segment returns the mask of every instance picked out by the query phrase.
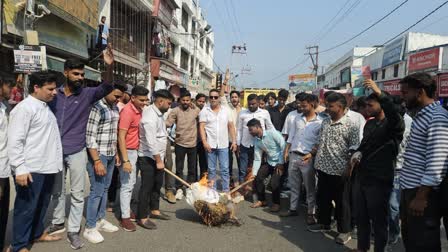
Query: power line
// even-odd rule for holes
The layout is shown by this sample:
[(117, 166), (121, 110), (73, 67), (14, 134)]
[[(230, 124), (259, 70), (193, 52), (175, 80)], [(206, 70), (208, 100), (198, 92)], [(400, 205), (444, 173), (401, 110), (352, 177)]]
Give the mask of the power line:
[(327, 24), (325, 24), (322, 28), (312, 40), (313, 41), (317, 39), (319, 37), (320, 37), (322, 32), (326, 29), (328, 25), (330, 25), (333, 20), (338, 16), (351, 0), (347, 0), (344, 4), (338, 11), (330, 20)]
[(283, 72), (268, 80), (260, 82), (260, 84), (262, 83), (266, 83), (276, 80), (281, 77), (284, 77), (285, 74), (289, 74), (288, 73), (296, 68), (301, 66), (307, 62), (308, 58), (304, 58), (302, 61), (293, 66), (287, 70)]
[[(227, 31), (228, 29), (229, 34), (233, 32), (227, 28), (229, 27), (225, 25), (224, 18), (222, 16), (220, 11), (219, 10), (218, 6), (217, 6), (215, 1), (213, 0), (211, 0), (215, 9), (216, 12), (218, 16), (223, 27), (226, 27)], [(234, 35), (236, 34), (231, 34), (236, 37), (234, 37), (235, 41), (238, 40), (236, 36)]]
[(236, 9), (235, 9), (233, 0), (230, 0), (230, 4), (232, 12), (235, 22), (237, 29), (238, 33), (239, 31), (240, 38), (242, 41), (242, 34), (238, 20), (236, 14)]
[(340, 23), (348, 16), (350, 12), (351, 12), (359, 5), (362, 0), (356, 0), (332, 25), (327, 29), (317, 41), (316, 44), (320, 43), (320, 41), (324, 38)]
[(372, 28), (385, 19), (400, 8), (410, 0), (405, 0), (400, 4), (384, 16), (375, 22), (371, 25), (352, 37), (343, 42), (325, 50), (321, 51), (321, 53), (324, 53), (335, 49), (343, 45), (344, 45), (358, 37)]
[(422, 31), (443, 20), (444, 19), (448, 18), (448, 16), (444, 16), (431, 23), (427, 25), (420, 29), (422, 30)]
[(233, 19), (231, 17), (227, 2), (228, 1), (224, 1), (224, 3), (226, 11), (227, 16), (230, 24), (231, 24), (231, 28), (234, 33), (236, 39), (237, 38), (238, 40), (238, 33), (237, 33), (235, 28), (234, 25)]
[[(395, 36), (383, 43), (381, 46), (385, 46), (385, 45), (399, 37), (417, 25), (430, 16), (436, 12), (448, 3), (448, 1), (446, 1), (440, 5), (436, 8), (430, 12), (413, 24)], [(363, 55), (353, 58), (355, 59), (362, 58), (377, 50), (377, 48), (376, 48), (372, 50)]]

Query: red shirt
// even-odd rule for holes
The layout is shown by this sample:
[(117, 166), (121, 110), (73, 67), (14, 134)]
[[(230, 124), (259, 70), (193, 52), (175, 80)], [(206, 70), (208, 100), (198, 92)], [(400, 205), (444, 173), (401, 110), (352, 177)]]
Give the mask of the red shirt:
[(127, 130), (126, 143), (127, 149), (136, 150), (139, 148), (139, 124), (142, 117), (142, 113), (130, 102), (124, 106), (120, 113), (119, 129)]

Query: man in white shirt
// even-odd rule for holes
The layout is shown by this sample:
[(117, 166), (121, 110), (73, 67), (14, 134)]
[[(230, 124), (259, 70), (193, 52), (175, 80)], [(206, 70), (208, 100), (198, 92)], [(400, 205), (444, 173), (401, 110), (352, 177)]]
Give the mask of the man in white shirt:
[(248, 162), (253, 160), (254, 152), (253, 144), (254, 142), (254, 137), (250, 134), (248, 129), (247, 124), (250, 120), (255, 118), (260, 121), (263, 130), (273, 129), (274, 127), (271, 121), (269, 113), (267, 110), (261, 109), (259, 107), (257, 94), (252, 94), (247, 97), (248, 105), (248, 110), (241, 111), (238, 120), (237, 141), (240, 158), (239, 183), (243, 183), (245, 179), (247, 174), (247, 170), (249, 166), (253, 166)]
[(138, 152), (138, 156), (137, 165), (141, 172), (141, 186), (139, 192), (139, 198), (137, 214), (137, 224), (146, 229), (157, 229), (157, 225), (148, 218), (166, 220), (170, 220), (169, 216), (164, 214), (159, 211), (159, 206), (160, 190), (162, 186), (165, 165), (164, 161), (166, 153), (167, 139), (167, 131), (163, 114), (168, 111), (174, 99), (173, 95), (168, 90), (159, 90), (154, 93), (154, 103), (143, 111), (142, 118), (140, 122), (140, 144)]
[(16, 192), (17, 192), (14, 207), (12, 249), (18, 251), (27, 248), (34, 240), (47, 241), (61, 240), (61, 236), (51, 236), (44, 232), (44, 220), (50, 200), (56, 173), (62, 171), (63, 163), (62, 145), (56, 118), (47, 104), (56, 96), (56, 75), (46, 72), (31, 74), (29, 90), (33, 93), (16, 106), (11, 113), (8, 131), (8, 150), (9, 160), (12, 172), (15, 176)]
[(0, 79), (0, 139), (4, 139), (0, 143), (0, 251), (3, 251), (4, 246), (4, 242), (6, 231), (9, 212), (10, 190), (10, 183), (9, 178), (11, 174), (8, 160), (7, 145), (7, 135), (8, 121), (9, 113), (6, 105), (10, 97), (11, 90), (11, 86), (10, 82), (4, 81)]
[[(240, 103), (241, 92), (234, 90), (232, 90), (229, 95), (230, 99), (230, 103), (228, 102), (224, 92), (227, 88), (227, 84), (230, 78), (230, 73), (228, 69), (227, 69), (225, 77), (222, 84), (222, 87), (220, 91), (220, 97), (222, 106), (227, 106), (230, 112), (234, 126), (235, 130), (237, 129), (237, 125), (239, 113), (244, 110)], [(234, 152), (229, 149), (229, 164), (230, 184), (232, 185), (234, 184), (233, 171), (233, 162), (234, 154), (237, 161), (238, 171), (240, 168), (240, 164), (238, 152)], [(229, 136), (229, 148), (231, 148), (231, 140)]]
[(291, 190), (290, 203), (290, 207), (289, 211), (281, 214), (282, 217), (294, 216), (298, 215), (297, 209), (299, 201), (302, 181), (305, 185), (308, 210), (307, 225), (315, 224), (316, 192), (315, 171), (313, 165), (313, 151), (318, 143), (322, 120), (315, 111), (314, 95), (310, 94), (306, 94), (299, 97), (299, 103), (302, 113), (297, 116), (291, 126), (287, 141), (286, 147), (284, 151), (284, 159), (290, 159), (289, 166), (289, 186)]
[(293, 123), (297, 115), (299, 115), (302, 111), (301, 112), (301, 108), (299, 105), (298, 106), (300, 97), (305, 96), (303, 95), (307, 94), (302, 92), (295, 95), (295, 101), (297, 105), (297, 109), (293, 111), (290, 112), (287, 116), (281, 133), (285, 138), (287, 141), (289, 133)]
[(230, 179), (229, 178), (229, 148), (228, 150), (229, 142), (229, 133), (230, 135), (232, 144), (231, 151), (236, 151), (236, 139), (234, 126), (228, 108), (221, 106), (219, 99), (219, 91), (213, 88), (209, 93), (209, 98), (210, 104), (202, 109), (199, 115), (200, 129), (200, 134), (203, 145), (208, 155), (208, 179), (212, 181), (215, 189), (216, 187), (216, 179), (217, 159), (218, 159), (221, 172), (222, 186), (222, 191), (229, 192)]

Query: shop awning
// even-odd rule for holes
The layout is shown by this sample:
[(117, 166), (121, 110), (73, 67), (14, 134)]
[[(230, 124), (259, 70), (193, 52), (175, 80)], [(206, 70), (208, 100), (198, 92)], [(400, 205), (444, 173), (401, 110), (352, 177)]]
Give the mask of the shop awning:
[[(60, 72), (64, 72), (64, 66), (65, 60), (61, 58), (49, 55), (47, 55), (47, 65), (49, 70), (52, 70)], [(85, 67), (85, 78), (91, 80), (97, 81), (101, 81), (101, 72), (90, 67), (86, 66)]]

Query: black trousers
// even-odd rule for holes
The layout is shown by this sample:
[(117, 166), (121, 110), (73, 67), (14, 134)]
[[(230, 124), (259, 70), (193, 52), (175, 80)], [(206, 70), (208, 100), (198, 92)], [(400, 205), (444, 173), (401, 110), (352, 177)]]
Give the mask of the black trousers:
[(346, 233), (351, 232), (352, 228), (351, 221), (351, 216), (350, 195), (349, 184), (341, 176), (331, 175), (325, 173), (321, 171), (318, 171), (318, 187), (317, 191), (318, 221), (319, 224), (330, 225), (331, 221), (333, 208), (332, 201), (336, 202), (335, 216), (337, 223), (337, 231), (340, 233)]
[(370, 240), (371, 230), (372, 226), (375, 235), (374, 240), (374, 252), (384, 252), (386, 249), (388, 238), (388, 226), (389, 204), (390, 196), (394, 185), (380, 182), (372, 182), (366, 183), (366, 181), (360, 181), (355, 188), (356, 220), (357, 227), (358, 245), (358, 250), (368, 251), (370, 248)]
[(114, 204), (116, 199), (117, 192), (120, 187), (119, 171), (119, 167), (115, 166), (113, 172), (111, 183), (109, 187), (108, 194), (108, 203), (110, 204)]
[(259, 201), (264, 201), (266, 200), (265, 193), (265, 187), (264, 180), (270, 175), (271, 175), (270, 184), (271, 182), (272, 194), (272, 202), (275, 204), (280, 204), (280, 198), (281, 180), (281, 176), (275, 173), (275, 167), (271, 166), (267, 164), (263, 164), (258, 171), (255, 181), (255, 185), (258, 198)]
[[(176, 144), (175, 147), (175, 153), (176, 171), (176, 175), (182, 178), (185, 176), (183, 176), (185, 156), (187, 156), (187, 167), (188, 165), (187, 182), (189, 183), (193, 183), (197, 181), (197, 172), (196, 165), (197, 161), (196, 157), (197, 155), (196, 151), (197, 151), (196, 147), (188, 148)], [(180, 182), (176, 180), (176, 189), (182, 188), (183, 184)]]
[(0, 178), (0, 251), (2, 251), (5, 246), (5, 238), (7, 226), (8, 217), (9, 213), (10, 189), (10, 183), (9, 178)]
[(159, 210), (160, 194), (160, 190), (163, 184), (164, 171), (156, 168), (156, 162), (152, 158), (146, 157), (138, 157), (137, 164), (141, 173), (141, 186), (139, 192), (139, 199), (137, 213), (137, 218), (142, 219), (147, 218), (150, 210)]
[[(199, 162), (199, 165), (200, 177), (202, 178), (207, 171), (208, 169), (207, 158), (207, 154), (201, 141), (199, 141), (196, 148), (197, 148), (197, 158)], [(198, 166), (198, 164), (196, 164), (196, 167)], [(196, 168), (196, 172), (198, 169)]]
[(401, 194), (400, 211), (401, 227), (402, 237), (406, 251), (409, 252), (419, 252), (423, 251), (428, 252), (437, 252), (441, 251), (440, 223), (441, 215), (439, 192), (434, 190), (429, 193), (427, 203), (427, 207), (425, 208), (423, 216), (414, 216), (409, 213), (409, 205), (416, 195), (417, 188), (412, 189), (403, 189)]

